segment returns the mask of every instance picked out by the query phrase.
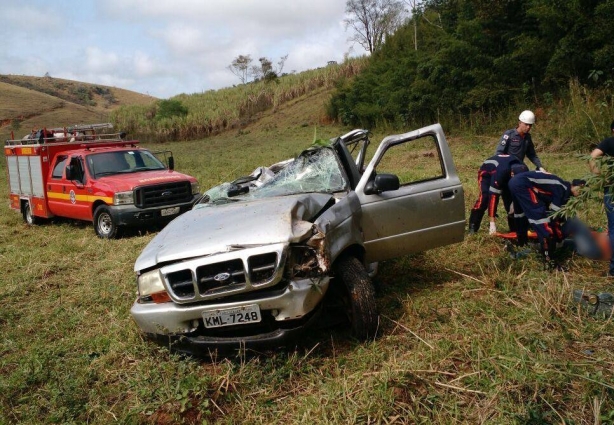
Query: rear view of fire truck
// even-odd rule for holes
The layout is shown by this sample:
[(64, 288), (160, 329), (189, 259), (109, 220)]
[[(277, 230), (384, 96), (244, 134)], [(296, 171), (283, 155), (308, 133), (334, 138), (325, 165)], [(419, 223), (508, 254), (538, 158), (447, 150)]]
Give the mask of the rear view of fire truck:
[(163, 152), (168, 165), (148, 150), (138, 147), (138, 140), (125, 140), (125, 133), (108, 134), (99, 132), (111, 128), (111, 124), (93, 124), (62, 128), (44, 129), (32, 132), (20, 140), (7, 140), (4, 149), (6, 158), (10, 191), (10, 207), (21, 212), (26, 223), (32, 225), (55, 216), (92, 221), (97, 235), (103, 238), (116, 238), (123, 227), (164, 224), (190, 208), (199, 194), (199, 187), (195, 178), (175, 171), (173, 158), (170, 152)]

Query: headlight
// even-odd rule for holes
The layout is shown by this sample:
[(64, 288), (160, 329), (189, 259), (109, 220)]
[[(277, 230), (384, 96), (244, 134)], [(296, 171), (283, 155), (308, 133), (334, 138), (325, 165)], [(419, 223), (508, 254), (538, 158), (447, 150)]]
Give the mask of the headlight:
[(192, 195), (196, 195), (200, 193), (200, 187), (198, 182), (191, 182), (191, 187)]
[(153, 270), (137, 277), (137, 283), (139, 295), (139, 302), (145, 303), (150, 302), (161, 303), (171, 301), (169, 296), (165, 289), (161, 275), (159, 270)]
[(115, 205), (121, 205), (134, 204), (134, 196), (133, 191), (127, 191), (125, 192), (118, 192), (114, 194), (113, 203)]

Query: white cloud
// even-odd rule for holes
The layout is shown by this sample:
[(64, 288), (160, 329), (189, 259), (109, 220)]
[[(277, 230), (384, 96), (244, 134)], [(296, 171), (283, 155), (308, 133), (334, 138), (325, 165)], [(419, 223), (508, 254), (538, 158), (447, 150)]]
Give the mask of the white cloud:
[[(296, 0), (285, 2), (274, 0), (98, 0), (64, 0), (54, 3), (53, 8), (42, 0), (0, 0), (16, 4), (2, 7), (5, 26), (0, 31), (6, 49), (0, 49), (0, 73), (43, 75), (46, 71), (55, 76), (121, 87), (163, 97), (224, 87), (240, 82), (226, 67), (240, 54), (249, 54), (255, 61), (263, 55), (276, 63), (282, 55), (289, 54), (284, 71), (300, 71), (325, 65), (328, 60), (341, 60), (350, 47), (343, 26), (345, 2), (325, 0)], [(36, 31), (29, 31), (33, 26), (14, 25), (15, 22), (42, 22), (48, 21), (52, 32), (37, 26)], [(9, 31), (5, 22), (13, 23)]]
[(154, 76), (159, 68), (155, 63), (153, 59), (146, 54), (142, 52), (137, 51), (133, 59), (134, 68), (137, 76), (142, 77)]
[(174, 56), (188, 56), (201, 53), (206, 49), (204, 41), (205, 39), (203, 32), (198, 28), (188, 25), (181, 25), (177, 23), (173, 23), (161, 32), (161, 37)]
[(120, 58), (115, 52), (103, 52), (99, 47), (87, 47), (85, 50), (85, 68), (92, 73), (99, 73), (103, 74), (111, 72), (116, 69), (117, 69), (120, 63)]
[(47, 31), (51, 33), (55, 32), (61, 29), (63, 20), (60, 14), (48, 6), (32, 6), (25, 4), (20, 4), (16, 5), (8, 5), (2, 8), (2, 16), (3, 22), (2, 26), (8, 32), (18, 31), (23, 32)]

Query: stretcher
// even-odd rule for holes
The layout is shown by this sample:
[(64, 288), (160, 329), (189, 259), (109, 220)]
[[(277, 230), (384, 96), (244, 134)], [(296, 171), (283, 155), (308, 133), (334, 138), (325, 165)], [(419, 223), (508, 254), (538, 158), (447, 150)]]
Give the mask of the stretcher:
[[(572, 246), (577, 253), (588, 258), (599, 260), (610, 260), (611, 254), (608, 233), (607, 231), (601, 232), (594, 230), (587, 230), (576, 234), (565, 239), (564, 246)], [(505, 233), (497, 232), (493, 235), (508, 240), (513, 240), (517, 238), (516, 232), (509, 232)], [(531, 230), (527, 232), (529, 240), (538, 240), (537, 232)]]

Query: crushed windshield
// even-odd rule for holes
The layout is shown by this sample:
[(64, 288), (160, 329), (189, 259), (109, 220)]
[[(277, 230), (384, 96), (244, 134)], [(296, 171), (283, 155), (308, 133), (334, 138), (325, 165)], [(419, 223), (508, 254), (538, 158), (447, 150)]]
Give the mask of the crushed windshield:
[[(254, 199), (303, 193), (317, 192), (332, 193), (347, 189), (347, 182), (332, 148), (324, 147), (305, 151), (275, 174), (270, 175), (264, 182), (255, 176), (254, 180), (239, 184), (236, 181), (232, 183), (224, 183), (211, 189), (206, 192), (202, 202), (212, 204)], [(264, 167), (259, 167), (258, 171)]]
[(152, 170), (161, 170), (167, 168), (151, 152), (142, 150), (126, 150), (120, 151), (95, 153), (87, 156), (87, 165), (92, 176), (96, 178), (114, 174), (127, 173)]

